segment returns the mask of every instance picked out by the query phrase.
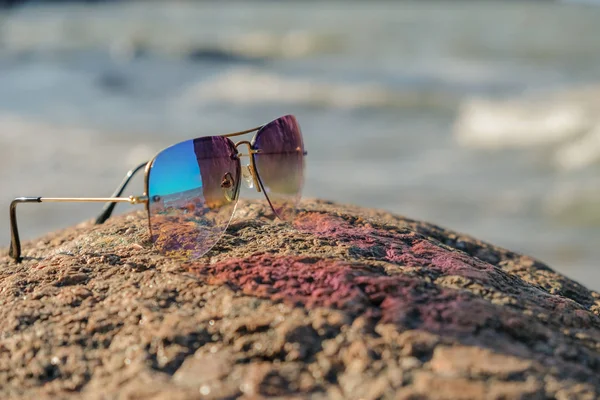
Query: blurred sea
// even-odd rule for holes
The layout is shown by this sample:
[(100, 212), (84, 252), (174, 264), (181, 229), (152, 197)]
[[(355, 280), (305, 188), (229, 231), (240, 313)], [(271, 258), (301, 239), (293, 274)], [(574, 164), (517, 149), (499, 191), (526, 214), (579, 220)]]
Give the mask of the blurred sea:
[[(413, 218), (426, 220), (536, 257), (590, 287), (600, 288), (600, 8), (579, 4), (535, 2), (304, 2), (244, 2), (117, 2), (94, 5), (32, 5), (0, 13), (0, 185), (0, 243), (8, 245), (8, 203), (15, 196), (109, 196), (127, 170), (166, 146), (189, 138), (250, 128), (290, 112), (297, 115), (304, 131), (308, 156), (305, 195), (385, 209)], [(101, 205), (95, 204), (24, 205), (18, 210), (24, 238), (32, 238), (96, 215)], [(140, 194), (143, 183), (135, 181), (130, 194)]]

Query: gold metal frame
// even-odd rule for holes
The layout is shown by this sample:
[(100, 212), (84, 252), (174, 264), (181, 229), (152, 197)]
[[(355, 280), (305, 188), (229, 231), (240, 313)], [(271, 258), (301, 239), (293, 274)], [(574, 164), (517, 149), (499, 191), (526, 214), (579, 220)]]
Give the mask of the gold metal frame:
[[(9, 254), (17, 262), (22, 262), (21, 247), (17, 223), (16, 210), (18, 204), (23, 203), (66, 202), (101, 202), (106, 203), (103, 212), (96, 220), (96, 224), (100, 224), (110, 217), (114, 208), (116, 203), (145, 204), (148, 217), (148, 223), (149, 229), (151, 229), (150, 220), (149, 197), (149, 181), (150, 171), (155, 160), (166, 148), (157, 153), (151, 160), (129, 171), (113, 196), (105, 198), (89, 198), (67, 197), (63, 198), (49, 197), (20, 197), (13, 200), (10, 205), (10, 218), (11, 240)], [(261, 152), (260, 149), (255, 149), (254, 146), (258, 131), (267, 124), (262, 125), (251, 129), (226, 134), (214, 135), (229, 138), (235, 137), (255, 132), (257, 132), (251, 141), (244, 140), (233, 143), (237, 151), (239, 145), (245, 145), (249, 148), (247, 154), (237, 152), (238, 162), (241, 157), (249, 156), (250, 164), (250, 170), (252, 174), (256, 190), (260, 193), (262, 186), (256, 169), (253, 155)], [(123, 191), (135, 173), (145, 166), (144, 187), (144, 193), (140, 196), (120, 197)], [(239, 194), (239, 190), (240, 184), (238, 175), (236, 199)]]
[(139, 204), (147, 202), (148, 200), (146, 196), (139, 196), (135, 197), (131, 196), (127, 198), (111, 198), (113, 197), (105, 198), (56, 198), (40, 197), (38, 202), (120, 202), (122, 203), (127, 202), (131, 204)]
[(254, 132), (260, 130), (263, 126), (267, 125), (265, 124), (254, 128), (242, 131), (231, 133), (216, 135), (217, 136), (228, 137), (226, 138), (240, 136), (246, 134)]

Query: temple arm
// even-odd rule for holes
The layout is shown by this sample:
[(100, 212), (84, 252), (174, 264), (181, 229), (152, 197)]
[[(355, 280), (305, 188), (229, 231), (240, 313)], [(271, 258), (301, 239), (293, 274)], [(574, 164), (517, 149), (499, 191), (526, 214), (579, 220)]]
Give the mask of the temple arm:
[(147, 203), (147, 198), (143, 196), (136, 197), (132, 196), (127, 198), (116, 197), (106, 198), (59, 198), (37, 197), (21, 197), (13, 200), (10, 205), (10, 219), (11, 241), (9, 254), (17, 262), (22, 261), (21, 252), (21, 247), (17, 223), (16, 210), (18, 204), (23, 203), (61, 202), (109, 202), (113, 203), (120, 202), (126, 202), (132, 204)]
[[(136, 173), (143, 168), (148, 164), (148, 162), (144, 162), (128, 172), (121, 183), (114, 192), (111, 197), (115, 198), (121, 196), (129, 182)], [(106, 203), (103, 209), (101, 214), (96, 218), (95, 224), (103, 224), (112, 214), (117, 202), (113, 201), (112, 202)]]

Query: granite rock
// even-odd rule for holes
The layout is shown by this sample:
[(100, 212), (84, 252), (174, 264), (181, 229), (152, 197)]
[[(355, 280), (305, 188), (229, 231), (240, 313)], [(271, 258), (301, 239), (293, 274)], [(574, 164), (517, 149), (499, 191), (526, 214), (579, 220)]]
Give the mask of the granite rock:
[(557, 273), (539, 261), (436, 226), (379, 211), (307, 199), (293, 226), (272, 219), (264, 203), (242, 202), (230, 228), (215, 248), (199, 261), (182, 264), (155, 253), (149, 241), (145, 216), (141, 212), (114, 217), (101, 227), (85, 223), (24, 244), (26, 259), (22, 264), (12, 263), (4, 249), (0, 254), (0, 398), (179, 399), (276, 396), (325, 398), (472, 399), (597, 398), (600, 394), (600, 295)]

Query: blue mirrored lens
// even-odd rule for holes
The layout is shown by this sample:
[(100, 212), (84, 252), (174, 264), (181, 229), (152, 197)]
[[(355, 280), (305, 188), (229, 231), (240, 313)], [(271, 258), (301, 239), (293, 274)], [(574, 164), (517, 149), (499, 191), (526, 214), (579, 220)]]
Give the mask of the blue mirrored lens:
[(229, 139), (222, 137), (205, 137), (180, 143), (161, 152), (153, 161), (148, 178), (149, 214), (151, 234), (155, 246), (162, 252), (176, 258), (189, 259), (199, 258), (214, 246), (228, 226), (235, 209), (239, 184), (240, 164), (234, 144)]

